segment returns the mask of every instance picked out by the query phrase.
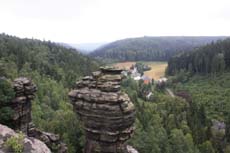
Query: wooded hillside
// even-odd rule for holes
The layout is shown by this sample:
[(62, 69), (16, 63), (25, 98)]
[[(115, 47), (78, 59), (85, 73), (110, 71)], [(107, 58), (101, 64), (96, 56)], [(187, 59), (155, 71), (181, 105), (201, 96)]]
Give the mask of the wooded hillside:
[[(83, 133), (79, 123), (67, 96), (69, 90), (76, 80), (85, 75), (87, 75), (99, 67), (100, 63), (92, 59), (81, 54), (74, 49), (68, 49), (55, 43), (30, 39), (21, 39), (3, 34), (0, 34), (0, 79), (0, 91), (0, 104), (9, 102), (13, 96), (12, 89), (10, 82), (21, 75), (32, 79), (37, 86), (38, 89), (36, 97), (32, 103), (32, 120), (36, 127), (40, 128), (42, 130), (60, 135), (61, 139), (67, 144), (69, 153), (82, 152), (83, 142)], [(4, 120), (11, 115), (11, 111), (12, 110), (0, 107), (0, 123), (4, 124)]]
[[(37, 71), (42, 75), (46, 75), (51, 78), (55, 80), (64, 82), (64, 84), (68, 86), (73, 84), (76, 78), (90, 73), (94, 69), (98, 66), (98, 62), (90, 58), (83, 55), (76, 50), (75, 49), (67, 48), (49, 41), (42, 41), (31, 39), (21, 39), (3, 34), (0, 34), (0, 61), (1, 69), (0, 74), (7, 77), (11, 75), (19, 75), (22, 71), (26, 69), (32, 71)], [(11, 73), (8, 71), (16, 71)]]
[(202, 74), (212, 73), (214, 74), (216, 73), (225, 71), (230, 69), (230, 39), (226, 39), (226, 40), (215, 42), (217, 43), (212, 43), (202, 47), (193, 50), (193, 51), (180, 54), (172, 58), (168, 61), (168, 68), (167, 73), (171, 75), (183, 70), (189, 72), (193, 74), (197, 73)]
[(196, 47), (204, 45), (213, 41), (214, 41), (225, 38), (226, 37), (143, 37), (139, 38), (130, 38), (116, 41), (108, 44), (96, 50), (90, 54), (92, 56), (98, 58), (115, 60), (120, 61), (165, 61), (180, 51), (187, 51), (191, 50)]

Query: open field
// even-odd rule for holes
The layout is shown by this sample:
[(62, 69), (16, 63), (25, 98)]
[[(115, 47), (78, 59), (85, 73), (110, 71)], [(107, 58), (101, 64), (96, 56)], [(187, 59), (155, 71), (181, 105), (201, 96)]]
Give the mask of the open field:
[(167, 66), (167, 62), (143, 62), (146, 64), (150, 66), (151, 68), (151, 70), (149, 71), (145, 71), (144, 74), (145, 75), (149, 77), (154, 79), (155, 80), (156, 80), (165, 75), (165, 71)]
[[(150, 66), (151, 68), (151, 70), (149, 71), (145, 71), (144, 74), (145, 75), (156, 80), (165, 75), (165, 70), (167, 66), (167, 62), (142, 62)], [(136, 63), (137, 62), (119, 62), (121, 63), (117, 63), (113, 64), (113, 66), (125, 69), (129, 69), (132, 65)]]
[(132, 62), (126, 61), (128, 62), (122, 62), (113, 64), (113, 66), (118, 67), (122, 69), (131, 69), (129, 68), (137, 62)]

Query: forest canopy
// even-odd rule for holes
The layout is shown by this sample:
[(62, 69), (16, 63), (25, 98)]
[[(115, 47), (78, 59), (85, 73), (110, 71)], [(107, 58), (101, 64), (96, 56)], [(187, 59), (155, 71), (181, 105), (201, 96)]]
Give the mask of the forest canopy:
[(113, 61), (115, 60), (120, 61), (167, 61), (168, 59), (176, 54), (181, 51), (189, 51), (195, 48), (220, 39), (224, 39), (226, 37), (142, 37), (138, 38), (130, 38), (116, 41), (108, 44), (96, 50), (90, 54), (93, 57), (95, 57), (99, 59), (109, 59)]
[(22, 39), (10, 36), (4, 34), (0, 34), (0, 103), (1, 107), (0, 112), (0, 123), (5, 124), (12, 114), (14, 112), (3, 104), (11, 102), (14, 94), (11, 84), (12, 80), (18, 77), (23, 76), (30, 78), (37, 85), (38, 89), (35, 100), (32, 103), (32, 120), (36, 127), (40, 128), (42, 130), (60, 135), (61, 139), (67, 144), (68, 150), (71, 153), (82, 152), (83, 144), (83, 131), (70, 103), (67, 95), (69, 90), (74, 84), (76, 80), (85, 75), (87, 75), (98, 68), (101, 63), (93, 59), (80, 54), (76, 49), (66, 48), (58, 44), (48, 41), (43, 41), (32, 39)]
[(216, 43), (212, 43), (205, 46), (200, 47), (190, 52), (185, 52), (177, 55), (169, 59), (167, 73), (170, 75), (172, 75), (182, 71), (190, 72), (192, 74), (208, 74), (212, 73), (213, 74), (221, 72), (223, 72), (230, 69), (230, 39), (228, 39), (221, 41), (217, 41)]

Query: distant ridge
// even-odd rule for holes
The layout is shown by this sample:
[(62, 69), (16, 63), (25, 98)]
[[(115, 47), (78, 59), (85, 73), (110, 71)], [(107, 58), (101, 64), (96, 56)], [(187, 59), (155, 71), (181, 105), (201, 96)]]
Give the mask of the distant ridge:
[(165, 61), (167, 60), (174, 55), (181, 51), (188, 51), (193, 49), (194, 48), (202, 46), (215, 41), (220, 40), (227, 38), (226, 36), (167, 36), (155, 37), (143, 36), (145, 37), (133, 38), (129, 38), (116, 41), (113, 42), (105, 45), (104, 46), (97, 49), (91, 53), (90, 52), (90, 56), (101, 59), (109, 59), (121, 61), (141, 61), (139, 60), (148, 61)]

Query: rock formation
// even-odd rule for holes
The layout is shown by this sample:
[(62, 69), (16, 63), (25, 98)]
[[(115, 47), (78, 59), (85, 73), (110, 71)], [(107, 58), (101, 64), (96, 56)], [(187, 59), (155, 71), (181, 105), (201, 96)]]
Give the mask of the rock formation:
[[(50, 149), (42, 142), (41, 141), (34, 138), (29, 137), (25, 136), (23, 140), (21, 145), (23, 146), (23, 152), (28, 153), (51, 153)], [(11, 148), (6, 145), (6, 141), (10, 138), (12, 137), (16, 137), (19, 135), (16, 133), (11, 129), (6, 126), (0, 124), (0, 153), (12, 153), (12, 152)]]
[(28, 134), (27, 133), (29, 129), (29, 125), (31, 122), (31, 100), (33, 100), (35, 96), (36, 95), (34, 95), (37, 90), (37, 88), (32, 82), (32, 81), (26, 78), (21, 77), (14, 80), (13, 85), (13, 86), (15, 93), (15, 98), (12, 102), (10, 108), (14, 111), (12, 125), (15, 125), (12, 127), (16, 130), (19, 130), (26, 134)]
[(21, 131), (25, 134), (30, 137), (33, 137), (42, 141), (53, 151), (51, 152), (65, 153), (67, 152), (67, 148), (65, 144), (61, 142), (60, 137), (57, 135), (39, 130), (39, 129), (35, 128), (32, 122), (32, 116), (31, 112), (32, 108), (32, 100), (34, 99), (37, 88), (35, 84), (29, 79), (24, 77), (16, 78), (13, 82), (13, 86), (15, 93), (15, 97), (9, 105), (8, 107), (9, 107), (14, 111), (13, 116), (11, 120), (9, 121), (11, 126), (9, 126), (15, 130), (20, 131)]
[(101, 68), (100, 71), (93, 72), (92, 76), (86, 76), (80, 81), (76, 83), (76, 89), (72, 90), (69, 94), (71, 100), (75, 110), (78, 115), (83, 123), (86, 135), (85, 153), (127, 153), (131, 150), (126, 146), (125, 141), (129, 139), (133, 133), (134, 129), (133, 125), (135, 120), (135, 109), (133, 104), (130, 100), (127, 94), (121, 92), (120, 86), (122, 78), (121, 69), (111, 68)]
[(28, 136), (33, 137), (40, 140), (46, 144), (52, 151), (52, 152), (63, 153), (67, 153), (68, 148), (67, 148), (66, 144), (63, 143), (60, 138), (59, 135), (57, 135), (55, 134), (42, 131), (37, 128), (32, 124), (31, 124), (28, 132)]

